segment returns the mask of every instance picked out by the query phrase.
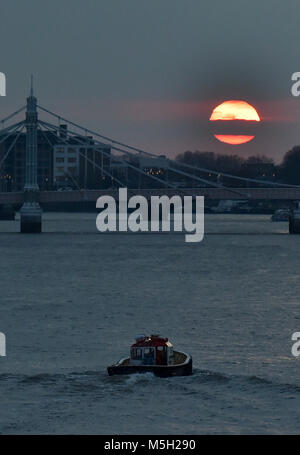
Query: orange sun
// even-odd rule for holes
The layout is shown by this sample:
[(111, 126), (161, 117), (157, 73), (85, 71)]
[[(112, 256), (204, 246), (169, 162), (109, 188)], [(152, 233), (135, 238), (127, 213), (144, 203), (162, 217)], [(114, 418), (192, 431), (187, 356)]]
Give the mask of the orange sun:
[[(244, 101), (238, 100), (229, 100), (231, 101), (226, 101), (215, 107), (210, 117), (210, 121), (231, 121), (236, 120), (251, 121), (260, 122), (260, 118), (255, 108), (248, 103)], [(215, 136), (219, 141), (235, 145), (245, 143), (250, 141), (255, 137), (252, 135), (235, 135), (215, 134)]]
[(234, 145), (241, 144), (251, 141), (255, 136), (254, 135), (250, 136), (246, 135), (217, 135), (215, 134), (216, 139), (217, 139), (222, 142), (227, 143)]

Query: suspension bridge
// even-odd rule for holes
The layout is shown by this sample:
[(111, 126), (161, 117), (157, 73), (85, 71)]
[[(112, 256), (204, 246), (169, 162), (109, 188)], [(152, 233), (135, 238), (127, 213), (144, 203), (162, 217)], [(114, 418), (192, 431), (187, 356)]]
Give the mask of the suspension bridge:
[[(9, 158), (11, 153), (23, 133), (26, 137), (25, 180), (23, 191), (6, 191), (0, 192), (0, 205), (7, 204), (17, 204), (22, 205), (20, 212), (20, 232), (42, 232), (42, 212), (41, 205), (48, 202), (63, 203), (67, 202), (96, 201), (100, 195), (111, 195), (118, 199), (118, 187), (128, 187), (128, 176), (115, 176), (112, 170), (113, 166), (103, 166), (103, 156), (113, 164), (121, 161), (131, 173), (137, 176), (138, 188), (128, 188), (128, 195), (138, 194), (149, 198), (153, 195), (190, 195), (194, 196), (201, 195), (208, 199), (261, 200), (300, 200), (300, 186), (242, 177), (219, 171), (203, 168), (166, 158), (167, 168), (167, 176), (163, 178), (155, 173), (147, 172), (144, 168), (139, 166), (137, 159), (142, 157), (154, 159), (160, 158), (158, 156), (91, 130), (59, 115), (38, 104), (33, 91), (33, 79), (31, 78), (30, 94), (25, 105), (0, 121), (2, 128), (0, 132), (0, 145), (12, 137), (12, 141), (0, 160), (0, 169)], [(40, 189), (38, 183), (38, 133), (52, 146), (51, 137), (56, 141), (59, 135), (59, 144), (67, 146), (76, 144), (79, 155), (95, 169), (99, 170), (102, 177), (110, 180), (114, 184), (109, 188), (90, 189), (80, 187), (75, 175), (70, 175), (73, 185), (73, 191), (52, 191)], [(168, 178), (169, 172), (191, 182), (190, 187), (183, 187), (175, 181)], [(155, 183), (154, 187), (149, 188), (141, 186), (141, 179)], [(88, 149), (92, 137), (93, 157), (83, 151)], [(16, 118), (25, 112), (24, 120), (16, 121)], [(95, 157), (97, 153), (101, 154), (102, 164)], [(61, 121), (66, 126), (62, 135)], [(40, 114), (52, 120), (40, 119)], [(226, 185), (220, 180), (226, 180)]]

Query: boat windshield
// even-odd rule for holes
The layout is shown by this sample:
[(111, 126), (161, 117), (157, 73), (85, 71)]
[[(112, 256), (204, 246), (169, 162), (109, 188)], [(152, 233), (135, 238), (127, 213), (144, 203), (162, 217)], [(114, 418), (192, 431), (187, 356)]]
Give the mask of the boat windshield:
[(142, 358), (142, 349), (140, 348), (132, 348), (131, 351), (131, 358), (137, 360), (143, 359)]
[(144, 348), (144, 357), (143, 355), (144, 360), (144, 364), (153, 364), (154, 362), (155, 353), (154, 348)]

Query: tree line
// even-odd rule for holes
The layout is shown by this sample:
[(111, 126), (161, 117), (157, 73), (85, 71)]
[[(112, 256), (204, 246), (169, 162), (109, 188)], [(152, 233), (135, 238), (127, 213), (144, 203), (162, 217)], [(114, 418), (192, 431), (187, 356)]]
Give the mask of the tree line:
[(273, 159), (262, 155), (255, 155), (244, 158), (235, 154), (230, 155), (218, 154), (214, 152), (204, 151), (187, 151), (176, 156), (176, 161), (202, 168), (223, 172), (247, 178), (257, 178), (262, 180), (273, 180), (277, 182), (296, 184), (300, 184), (300, 146), (296, 146), (284, 154), (282, 161), (276, 165)]

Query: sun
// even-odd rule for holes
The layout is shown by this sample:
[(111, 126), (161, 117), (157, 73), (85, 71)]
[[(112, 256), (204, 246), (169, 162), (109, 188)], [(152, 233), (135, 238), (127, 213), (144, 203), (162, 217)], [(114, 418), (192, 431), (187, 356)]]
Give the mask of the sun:
[(211, 121), (220, 120), (244, 120), (260, 121), (260, 118), (255, 108), (248, 103), (244, 101), (238, 100), (233, 100), (229, 101), (226, 101), (215, 107), (211, 115), (210, 119)]
[(230, 144), (235, 145), (241, 144), (249, 142), (255, 137), (254, 135), (250, 136), (246, 135), (218, 135), (214, 134), (215, 138), (222, 142)]
[[(245, 101), (239, 100), (228, 100), (230, 101), (225, 101), (214, 108), (210, 117), (210, 121), (234, 121), (236, 120), (241, 121), (260, 122), (261, 120), (259, 115), (256, 109), (251, 105)], [(215, 136), (219, 141), (234, 145), (241, 144), (251, 141), (255, 136), (253, 135), (243, 135), (239, 134), (237, 135), (215, 134)]]

